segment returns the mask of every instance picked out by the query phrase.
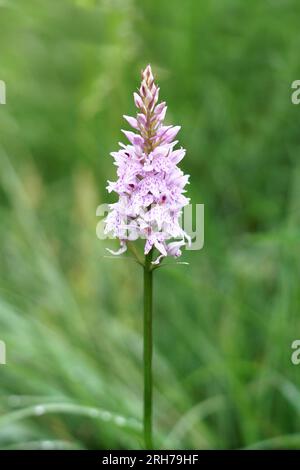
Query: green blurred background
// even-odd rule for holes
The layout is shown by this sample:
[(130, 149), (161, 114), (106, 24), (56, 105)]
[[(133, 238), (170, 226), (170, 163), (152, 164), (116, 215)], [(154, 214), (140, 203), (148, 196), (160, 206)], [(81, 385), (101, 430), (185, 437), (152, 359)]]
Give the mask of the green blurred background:
[(182, 258), (191, 265), (168, 267), (157, 271), (155, 290), (155, 423), (157, 448), (300, 448), (300, 366), (291, 365), (291, 342), (300, 337), (299, 303), (300, 139), (299, 132), (300, 108), (291, 104), (291, 82), (300, 78), (299, 2), (295, 0), (210, 0), (76, 0), (1, 0), (0, 5), (0, 79), (7, 83), (7, 104), (0, 107), (0, 338), (7, 343), (7, 365), (0, 366), (0, 448), (75, 448), (141, 448), (142, 384), (142, 289), (140, 268), (130, 261), (105, 259), (105, 246), (116, 247), (117, 242), (96, 239), (97, 204), (116, 201), (113, 195), (106, 194), (106, 179), (115, 179), (115, 170), (109, 152), (117, 149), (124, 123), (121, 115), (134, 113), (132, 94), (139, 82), (141, 69), (150, 61), (168, 107), (167, 122), (183, 126), (179, 138), (188, 153), (181, 167), (192, 176), (188, 194), (194, 203), (205, 203), (205, 248), (201, 251), (187, 251)]

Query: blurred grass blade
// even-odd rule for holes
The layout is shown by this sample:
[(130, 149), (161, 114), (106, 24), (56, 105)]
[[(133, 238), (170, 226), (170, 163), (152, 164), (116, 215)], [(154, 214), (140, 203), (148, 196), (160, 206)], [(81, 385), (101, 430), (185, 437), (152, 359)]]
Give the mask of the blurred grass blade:
[(62, 414), (77, 415), (94, 419), (98, 419), (105, 423), (108, 423), (132, 432), (139, 434), (141, 430), (141, 424), (134, 419), (125, 417), (112, 413), (109, 411), (96, 408), (64, 403), (50, 403), (46, 404), (40, 404), (11, 412), (5, 414), (0, 417), (0, 428), (20, 420), (27, 418), (38, 417), (47, 414)]

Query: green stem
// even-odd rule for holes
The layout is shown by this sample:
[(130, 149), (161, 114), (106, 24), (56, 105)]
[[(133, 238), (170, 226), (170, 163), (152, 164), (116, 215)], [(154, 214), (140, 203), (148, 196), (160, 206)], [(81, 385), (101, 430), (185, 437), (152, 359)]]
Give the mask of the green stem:
[(153, 342), (152, 337), (152, 308), (153, 286), (153, 273), (151, 268), (152, 254), (152, 249), (149, 254), (145, 256), (144, 275), (144, 436), (146, 449), (153, 449), (152, 438), (152, 346)]

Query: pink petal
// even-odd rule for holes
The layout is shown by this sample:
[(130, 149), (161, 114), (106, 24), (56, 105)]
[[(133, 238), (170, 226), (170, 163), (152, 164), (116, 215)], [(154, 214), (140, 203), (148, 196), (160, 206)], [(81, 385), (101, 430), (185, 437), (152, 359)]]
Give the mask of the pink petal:
[(173, 151), (170, 156), (171, 159), (174, 164), (176, 164), (178, 163), (184, 158), (186, 151), (185, 149), (180, 149)]
[(149, 253), (153, 246), (153, 240), (150, 238), (148, 238), (145, 245), (144, 249), (144, 253), (145, 255)]
[(125, 241), (121, 240), (120, 245), (120, 246), (119, 250), (115, 251), (114, 251), (110, 249), (106, 248), (107, 251), (112, 254), (117, 256), (127, 251), (127, 246)]
[(152, 82), (154, 79), (152, 71), (150, 64), (148, 64), (144, 71), (142, 73), (142, 78), (148, 82)]
[(137, 113), (137, 121), (140, 125), (145, 126), (146, 124), (146, 118), (144, 114), (139, 113), (138, 115)]
[(174, 257), (178, 257), (182, 254), (181, 253), (180, 247), (185, 245), (185, 241), (183, 240), (178, 241), (172, 242), (167, 245), (167, 251), (169, 255)]
[(181, 126), (175, 126), (171, 128), (165, 133), (163, 137), (163, 141), (166, 143), (170, 143), (175, 137), (181, 128)]
[(129, 125), (135, 129), (138, 129), (138, 125), (137, 121), (134, 117), (126, 116), (128, 115), (123, 115), (124, 119), (129, 123)]
[(134, 101), (137, 108), (142, 109), (144, 108), (144, 105), (142, 100), (140, 96), (139, 96), (135, 91), (133, 95), (134, 97)]
[(154, 86), (151, 92), (152, 92), (152, 97), (150, 101), (150, 107), (152, 108), (156, 104), (158, 100), (159, 92), (160, 89), (154, 85)]
[(126, 131), (122, 129), (122, 131), (130, 142), (134, 145), (141, 146), (143, 145), (144, 141), (144, 140), (141, 136), (130, 131)]
[(161, 243), (157, 241), (156, 242), (155, 240), (154, 245), (157, 249), (163, 256), (167, 256), (167, 252), (165, 246)]
[(152, 263), (153, 265), (157, 265), (159, 264), (161, 259), (164, 258), (164, 255), (159, 255), (154, 262), (153, 260)]
[(167, 109), (167, 106), (166, 106), (164, 107), (163, 107), (161, 112), (156, 115), (156, 119), (159, 121), (163, 121), (165, 118), (166, 113)]
[(166, 106), (166, 102), (162, 102), (156, 106), (154, 110), (154, 112), (156, 116), (160, 114), (165, 106)]

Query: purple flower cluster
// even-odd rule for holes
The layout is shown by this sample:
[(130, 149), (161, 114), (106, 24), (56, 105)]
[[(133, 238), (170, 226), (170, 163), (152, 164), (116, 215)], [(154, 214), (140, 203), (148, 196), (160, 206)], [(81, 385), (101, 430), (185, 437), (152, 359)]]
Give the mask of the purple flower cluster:
[[(105, 220), (105, 234), (110, 233), (120, 240), (121, 246), (117, 252), (109, 250), (112, 254), (120, 254), (127, 250), (126, 242), (142, 238), (146, 239), (144, 250), (145, 255), (154, 247), (159, 251), (159, 256), (154, 263), (158, 264), (163, 257), (170, 256), (177, 257), (181, 255), (181, 248), (189, 239), (188, 235), (184, 232), (179, 223), (183, 207), (189, 203), (189, 199), (184, 195), (189, 176), (184, 174), (177, 165), (185, 155), (185, 149), (181, 148), (176, 150), (174, 148), (178, 141), (174, 140), (181, 126), (167, 126), (163, 124), (167, 109), (166, 102), (158, 103), (159, 88), (155, 84), (150, 65), (142, 72), (142, 82), (138, 93), (134, 93), (134, 99), (138, 112), (136, 117), (123, 116), (135, 132), (122, 130), (130, 143), (126, 145), (120, 143), (121, 149), (111, 154), (117, 167), (117, 181), (113, 182), (108, 181), (107, 191), (117, 193), (120, 199), (109, 206), (110, 210)], [(176, 241), (167, 242), (171, 239), (177, 239)]]

